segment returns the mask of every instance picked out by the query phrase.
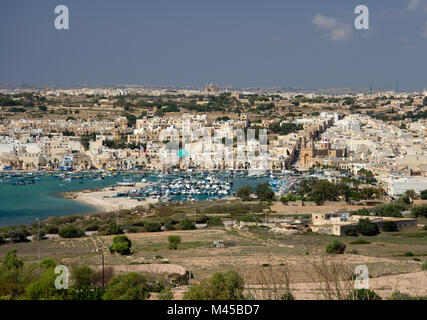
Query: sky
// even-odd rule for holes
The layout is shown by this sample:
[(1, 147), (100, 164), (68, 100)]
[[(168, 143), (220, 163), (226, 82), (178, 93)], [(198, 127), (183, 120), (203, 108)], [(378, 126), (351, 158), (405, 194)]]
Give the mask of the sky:
[[(427, 0), (321, 0), (210, 0), (55, 0), (0, 0), (0, 83), (29, 83), (46, 85), (119, 84), (202, 86), (211, 82), (224, 86), (245, 87), (349, 88), (394, 88), (397, 82), (401, 89), (427, 89)], [(369, 30), (356, 30), (354, 26), (356, 5), (366, 5), (369, 9)], [(54, 11), (57, 5), (66, 5), (69, 10), (69, 30), (56, 30), (54, 23), (57, 16)]]

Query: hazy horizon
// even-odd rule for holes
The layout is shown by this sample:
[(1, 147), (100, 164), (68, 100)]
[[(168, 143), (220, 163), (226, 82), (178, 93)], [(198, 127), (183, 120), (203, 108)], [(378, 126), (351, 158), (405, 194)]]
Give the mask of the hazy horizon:
[[(399, 91), (427, 89), (425, 56), (427, 52), (427, 0), (390, 0), (385, 3), (335, 0), (321, 1), (308, 0), (303, 3), (296, 1), (194, 1), (100, 1), (64, 0), (60, 2), (48, 0), (41, 3), (27, 0), (3, 1), (0, 5), (0, 40), (4, 44), (0, 54), (0, 83), (27, 83), (45, 86), (118, 85), (201, 87), (210, 82), (226, 87), (253, 88), (275, 88), (327, 89), (336, 88), (394, 90), (397, 84)], [(370, 15), (370, 30), (356, 30), (353, 25), (355, 17), (354, 8), (360, 4), (368, 5)], [(55, 7), (61, 4), (69, 6), (70, 30), (55, 30)]]

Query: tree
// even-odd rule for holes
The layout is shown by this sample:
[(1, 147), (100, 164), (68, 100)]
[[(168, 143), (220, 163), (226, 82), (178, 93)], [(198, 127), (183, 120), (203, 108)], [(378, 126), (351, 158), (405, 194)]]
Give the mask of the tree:
[(250, 196), (252, 192), (252, 186), (251, 188), (248, 184), (247, 186), (244, 186), (238, 189), (237, 194), (238, 197), (243, 201), (248, 201), (250, 200)]
[(41, 268), (47, 269), (51, 268), (55, 268), (56, 266), (56, 264), (53, 259), (49, 258), (45, 258), (47, 259), (43, 259), (40, 263)]
[(161, 231), (161, 225), (159, 223), (155, 222), (150, 222), (148, 221), (144, 223), (144, 229), (148, 232), (157, 232)]
[(10, 270), (14, 270), (19, 269), (23, 267), (23, 261), (18, 259), (17, 254), (17, 249), (13, 249), (7, 253), (6, 254), (3, 260), (1, 267), (1, 273), (3, 273)]
[(320, 205), (324, 203), (324, 201), (328, 200), (331, 201), (335, 201), (339, 195), (339, 192), (337, 187), (332, 183), (326, 180), (320, 180), (313, 189), (312, 192), (310, 196), (312, 200), (316, 202), (316, 204)]
[(377, 225), (369, 220), (369, 218), (365, 218), (367, 219), (359, 219), (358, 225), (358, 229), (361, 234), (368, 236), (373, 236), (378, 234), (379, 233), (379, 229)]
[(211, 278), (202, 280), (199, 284), (192, 285), (184, 295), (184, 300), (244, 300), (245, 298), (243, 293), (244, 287), (244, 279), (235, 271), (228, 271), (224, 273), (215, 273)]
[(411, 208), (411, 215), (414, 217), (427, 217), (427, 204), (422, 204), (424, 205), (415, 206)]
[(16, 243), (20, 242), (24, 242), (28, 241), (27, 238), (28, 234), (26, 230), (24, 229), (12, 229), (7, 232), (6, 235), (9, 238), (14, 242)]
[(404, 195), (409, 198), (411, 199), (415, 199), (416, 197), (416, 192), (412, 189), (408, 190), (407, 190)]
[(421, 198), (423, 200), (427, 200), (427, 189), (425, 190), (424, 190), (420, 192)]
[(135, 272), (131, 272), (126, 274), (118, 275), (109, 281), (107, 285), (107, 290), (103, 296), (103, 300), (147, 300), (150, 296), (149, 289), (146, 277), (140, 274)]
[(331, 243), (327, 245), (326, 250), (327, 253), (334, 254), (343, 254), (345, 250), (346, 246), (342, 243), (337, 240), (336, 240)]
[(122, 235), (118, 235), (113, 238), (113, 244), (109, 249), (111, 253), (118, 253), (122, 255), (128, 255), (131, 253), (130, 250), (132, 243), (130, 239), (126, 236)]
[(263, 184), (259, 184), (256, 189), (256, 193), (259, 200), (262, 201), (270, 201), (274, 200), (275, 196), (274, 192), (270, 189), (270, 185), (269, 183), (265, 183)]
[(54, 273), (54, 268), (48, 268), (43, 274), (39, 280), (35, 282), (29, 284), (25, 289), (25, 293), (27, 298), (33, 300), (55, 300), (64, 299), (66, 294), (66, 290), (62, 290), (56, 289), (55, 284), (55, 280), (58, 275)]
[(169, 250), (177, 250), (178, 248), (179, 243), (181, 243), (181, 238), (178, 236), (174, 235), (170, 235), (168, 238), (169, 244)]
[(398, 228), (397, 224), (393, 221), (385, 221), (383, 225), (383, 231), (388, 232), (393, 232), (398, 231)]
[(196, 228), (194, 222), (193, 222), (187, 217), (180, 222), (180, 229), (185, 230), (194, 230)]
[(64, 238), (76, 238), (81, 237), (85, 235), (84, 231), (80, 228), (73, 225), (67, 225), (69, 226), (62, 227), (59, 231), (59, 235)]
[(91, 284), (91, 278), (95, 271), (87, 266), (86, 265), (82, 265), (82, 266), (77, 267), (72, 270), (72, 278), (74, 282), (74, 284), (77, 288), (81, 288), (85, 286), (90, 286)]

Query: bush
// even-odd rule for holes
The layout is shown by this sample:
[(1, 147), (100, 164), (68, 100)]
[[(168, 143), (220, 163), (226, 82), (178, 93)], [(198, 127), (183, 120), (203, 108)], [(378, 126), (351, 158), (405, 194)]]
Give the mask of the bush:
[(171, 287), (166, 287), (159, 293), (158, 298), (160, 300), (173, 300), (174, 298), (174, 296), (171, 290)]
[(256, 216), (252, 214), (247, 214), (249, 215), (246, 215), (238, 219), (239, 221), (248, 222), (260, 222), (260, 219)]
[(359, 290), (354, 289), (352, 295), (348, 298), (351, 300), (382, 300), (380, 296), (374, 291), (369, 289), (357, 289)]
[(122, 235), (119, 235), (114, 237), (113, 241), (113, 245), (109, 248), (111, 253), (118, 253), (122, 255), (129, 255), (132, 244), (131, 240), (126, 236)]
[(259, 200), (262, 201), (271, 201), (275, 199), (275, 195), (273, 191), (270, 188), (270, 184), (268, 183), (264, 183), (266, 184), (259, 184), (256, 189), (256, 194)]
[(422, 200), (427, 200), (427, 189), (422, 191), (421, 190), (420, 195)]
[(14, 243), (23, 242), (27, 242), (28, 240), (27, 241), (28, 232), (24, 229), (20, 228), (22, 229), (15, 229), (9, 230), (6, 234), (7, 237), (11, 239)]
[(129, 273), (116, 276), (108, 282), (107, 286), (107, 290), (103, 296), (103, 300), (144, 300), (150, 298), (149, 288), (147, 282), (147, 278), (141, 274), (134, 272)]
[(58, 226), (54, 225), (46, 225), (45, 224), (44, 229), (47, 235), (48, 234), (58, 234), (59, 230)]
[(404, 256), (411, 257), (415, 255), (412, 253), (412, 252), (408, 251), (404, 253)]
[(360, 233), (366, 236), (373, 236), (378, 234), (379, 233), (379, 229), (377, 225), (369, 220), (369, 218), (365, 218), (367, 219), (359, 219), (358, 225), (358, 229)]
[(421, 267), (422, 270), (427, 270), (427, 261), (423, 263)]
[(84, 231), (80, 228), (72, 225), (67, 225), (69, 226), (62, 227), (59, 231), (59, 235), (64, 238), (76, 238), (81, 237), (85, 235)]
[(174, 222), (172, 219), (167, 219), (164, 223), (164, 225), (167, 231), (168, 230), (173, 230), (175, 229)]
[(202, 224), (204, 223), (208, 223), (206, 222), (210, 219), (209, 218), (207, 215), (201, 214), (203, 215), (197, 215), (196, 219), (196, 223), (200, 223)]
[(178, 236), (174, 235), (170, 235), (168, 238), (169, 244), (168, 248), (170, 249), (168, 250), (177, 250), (178, 248), (179, 243), (181, 243), (181, 238)]
[(417, 218), (418, 217), (423, 217), (427, 218), (427, 204), (422, 204), (424, 205), (417, 206), (413, 206), (411, 209), (411, 214), (412, 216)]
[(343, 254), (345, 250), (346, 246), (342, 243), (337, 240), (336, 240), (331, 243), (327, 245), (326, 250), (327, 253), (334, 254)]
[(33, 231), (33, 241), (36, 241), (44, 239), (44, 238), (46, 234), (46, 233), (43, 229), (37, 230), (37, 229)]
[(181, 221), (179, 225), (181, 230), (194, 230), (196, 228), (194, 222), (190, 221), (190, 219), (186, 217)]
[(71, 274), (74, 281), (74, 285), (79, 288), (81, 288), (85, 286), (90, 286), (91, 284), (91, 278), (95, 271), (87, 266), (86, 265), (82, 265), (73, 269)]
[(207, 220), (207, 224), (209, 227), (218, 226), (224, 226), (223, 222), (222, 222), (221, 218), (217, 217), (211, 217)]
[(393, 221), (385, 221), (383, 224), (383, 231), (388, 232), (394, 232), (398, 231), (398, 227), (396, 223)]
[(252, 192), (252, 187), (248, 186), (244, 186), (240, 188), (239, 188), (237, 192), (237, 197), (238, 197), (243, 201), (248, 201), (250, 200), (250, 196)]
[(100, 227), (98, 223), (96, 222), (92, 222), (88, 224), (85, 228), (86, 231), (97, 231), (99, 228)]
[(215, 273), (211, 278), (202, 280), (199, 284), (192, 285), (184, 295), (184, 300), (244, 300), (245, 298), (243, 293), (244, 287), (244, 279), (235, 271), (230, 271), (223, 273)]
[(355, 245), (367, 244), (371, 244), (371, 242), (363, 239), (359, 239), (361, 240), (358, 240), (350, 242), (350, 244)]
[(144, 225), (144, 229), (148, 232), (157, 232), (161, 231), (161, 225), (159, 223), (155, 222), (145, 222)]
[(351, 215), (355, 215), (366, 216), (370, 216), (370, 212), (367, 209), (363, 208), (355, 211), (353, 211), (349, 214)]

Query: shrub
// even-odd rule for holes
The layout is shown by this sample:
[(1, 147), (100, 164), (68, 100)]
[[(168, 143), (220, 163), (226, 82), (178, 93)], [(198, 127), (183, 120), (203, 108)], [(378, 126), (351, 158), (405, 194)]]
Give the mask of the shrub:
[(250, 196), (252, 192), (252, 187), (248, 186), (244, 186), (240, 188), (239, 188), (237, 192), (237, 196), (243, 201), (248, 201), (250, 200)]
[(411, 209), (411, 215), (414, 217), (426, 217), (427, 219), (427, 204), (422, 204), (424, 205), (417, 206), (413, 206)]
[(274, 200), (275, 196), (274, 192), (270, 189), (270, 184), (268, 183), (264, 183), (266, 184), (259, 184), (256, 189), (256, 194), (259, 200), (262, 201), (270, 201)]
[(21, 228), (22, 229), (13, 229), (8, 231), (6, 235), (9, 238), (15, 243), (28, 241), (27, 239), (28, 233), (25, 229)]
[(46, 232), (42, 229), (39, 230), (37, 229), (33, 231), (33, 241), (36, 241), (44, 239), (44, 238), (46, 234)]
[(250, 222), (260, 222), (260, 219), (256, 216), (253, 214), (249, 214), (247, 215), (246, 215), (238, 219), (239, 221)]
[(77, 227), (73, 225), (67, 225), (69, 226), (62, 227), (59, 231), (59, 235), (64, 238), (76, 238), (81, 237), (85, 235), (84, 231), (80, 228)]
[(0, 270), (2, 273), (7, 271), (19, 269), (23, 267), (23, 261), (18, 259), (17, 254), (17, 250), (15, 249), (10, 250), (12, 251), (7, 252), (3, 260), (1, 265)]
[(97, 231), (100, 227), (98, 223), (96, 222), (92, 222), (88, 224), (85, 228), (86, 231)]
[(104, 300), (144, 300), (150, 298), (149, 288), (147, 282), (147, 278), (141, 274), (134, 272), (129, 273), (116, 276), (108, 282), (107, 287), (108, 288), (103, 297)]
[(209, 227), (216, 226), (224, 226), (223, 222), (222, 222), (221, 218), (217, 217), (211, 217), (207, 220), (207, 224)]
[(82, 265), (82, 266), (77, 267), (72, 270), (72, 278), (74, 281), (74, 285), (79, 288), (83, 288), (82, 287), (91, 285), (91, 278), (95, 271), (87, 266), (86, 265)]
[(186, 217), (181, 221), (179, 225), (181, 230), (194, 230), (196, 228), (194, 222), (190, 221), (190, 219)]
[(427, 200), (427, 189), (422, 191), (421, 190), (420, 195), (422, 200)]
[(353, 236), (357, 237), (358, 235), (358, 227), (354, 225), (347, 225), (349, 226), (344, 226), (342, 229), (343, 234), (347, 235), (348, 236)]
[(161, 291), (160, 292), (158, 296), (159, 300), (173, 300), (174, 298), (174, 296), (171, 290), (171, 287), (166, 287)]
[(178, 248), (179, 243), (181, 243), (181, 238), (178, 236), (174, 235), (170, 235), (168, 238), (169, 244), (168, 248), (170, 249), (168, 250), (177, 250)]
[(388, 232), (394, 232), (398, 231), (398, 229), (397, 224), (393, 221), (385, 221), (383, 225), (383, 231)]
[(427, 270), (427, 261), (426, 261), (422, 264), (421, 269), (423, 270)]
[(132, 244), (131, 240), (126, 236), (122, 235), (119, 235), (114, 237), (113, 241), (113, 245), (109, 248), (111, 253), (118, 253), (122, 255), (129, 255)]
[(54, 225), (46, 225), (45, 224), (44, 229), (47, 235), (48, 234), (58, 234), (59, 230), (58, 226)]
[(203, 215), (197, 215), (196, 219), (196, 223), (207, 223), (207, 222), (209, 219), (210, 218), (206, 215), (202, 214)]
[(336, 240), (331, 243), (327, 245), (326, 250), (327, 253), (334, 254), (343, 254), (345, 250), (346, 246), (342, 243), (337, 240)]
[(359, 239), (361, 240), (357, 240), (350, 242), (350, 244), (355, 245), (367, 244), (371, 244), (371, 242), (363, 239)]
[(244, 300), (245, 298), (243, 293), (244, 287), (244, 279), (235, 271), (228, 271), (224, 273), (215, 273), (211, 278), (202, 280), (199, 284), (192, 285), (184, 295), (184, 300)]
[(148, 232), (157, 232), (161, 231), (161, 225), (159, 223), (155, 222), (148, 222), (148, 221), (144, 223), (144, 229)]
[(174, 230), (175, 228), (174, 223), (172, 219), (167, 219), (164, 223), (164, 225), (167, 231), (168, 230)]
[(370, 212), (365, 208), (360, 209), (355, 211), (353, 211), (349, 214), (353, 215), (368, 216), (370, 216)]
[(357, 289), (359, 290), (354, 289), (352, 295), (348, 298), (351, 300), (382, 300), (380, 296), (374, 291), (369, 289)]
[(358, 225), (358, 229), (361, 234), (368, 236), (373, 236), (379, 233), (379, 229), (377, 225), (369, 220), (369, 218), (365, 218), (367, 219), (359, 219)]
[(412, 252), (408, 251), (404, 253), (404, 256), (411, 257), (415, 255), (412, 253)]

